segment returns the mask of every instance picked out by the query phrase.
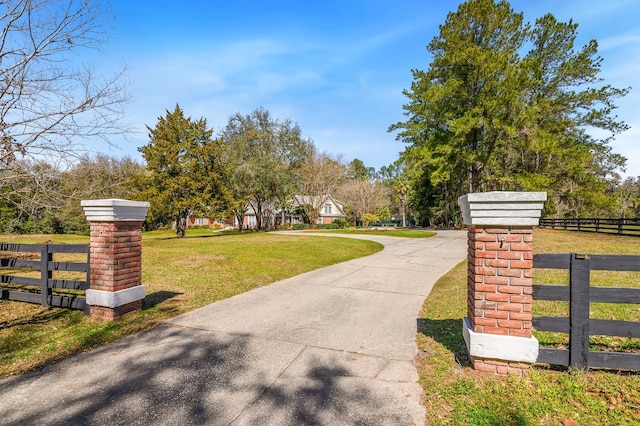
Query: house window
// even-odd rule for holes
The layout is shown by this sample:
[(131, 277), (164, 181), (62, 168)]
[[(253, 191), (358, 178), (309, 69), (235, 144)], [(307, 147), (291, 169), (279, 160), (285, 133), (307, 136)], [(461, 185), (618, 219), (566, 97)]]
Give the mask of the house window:
[(324, 207), (324, 214), (326, 215), (330, 215), (332, 211), (332, 207), (331, 204), (325, 204)]
[(196, 220), (196, 224), (199, 225), (205, 225), (205, 218), (197, 218)]
[(250, 227), (255, 227), (256, 225), (256, 217), (252, 215), (247, 217), (247, 225)]

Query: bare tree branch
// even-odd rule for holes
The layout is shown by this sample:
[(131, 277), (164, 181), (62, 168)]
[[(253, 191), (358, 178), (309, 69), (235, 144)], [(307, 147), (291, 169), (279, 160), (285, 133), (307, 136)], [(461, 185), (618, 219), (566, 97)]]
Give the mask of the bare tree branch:
[(124, 84), (123, 69), (106, 79), (97, 76), (93, 67), (76, 63), (77, 52), (88, 49), (96, 49), (106, 40), (103, 33), (105, 10), (100, 2), (88, 0), (0, 0), (0, 164), (8, 165), (16, 159), (17, 154), (68, 154), (84, 140), (95, 137), (108, 141), (109, 136), (124, 133), (120, 121), (123, 115), (122, 108), (128, 99)]

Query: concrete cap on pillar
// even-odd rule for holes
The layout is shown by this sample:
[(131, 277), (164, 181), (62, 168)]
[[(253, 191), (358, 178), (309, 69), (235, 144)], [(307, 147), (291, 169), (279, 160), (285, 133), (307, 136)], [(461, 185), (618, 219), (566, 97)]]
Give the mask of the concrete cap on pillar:
[(495, 191), (482, 193), (469, 193), (459, 198), (458, 203), (462, 211), (464, 225), (492, 225), (515, 226), (537, 226), (547, 197), (546, 192), (513, 192)]
[(117, 221), (145, 221), (150, 202), (143, 202), (119, 199), (100, 199), (98, 200), (82, 200), (81, 203), (85, 213), (86, 219), (91, 222), (100, 222), (104, 221), (108, 222)]

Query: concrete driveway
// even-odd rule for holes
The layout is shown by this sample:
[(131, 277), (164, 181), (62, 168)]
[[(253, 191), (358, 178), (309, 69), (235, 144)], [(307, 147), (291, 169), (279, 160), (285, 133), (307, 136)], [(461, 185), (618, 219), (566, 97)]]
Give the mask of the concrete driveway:
[(0, 424), (46, 424), (147, 425), (151, 424), (270, 425), (424, 425), (425, 410), (420, 404), (421, 390), (413, 363), (416, 352), (416, 319), (421, 306), (436, 280), (466, 257), (466, 232), (444, 231), (429, 239), (356, 236), (381, 242), (386, 248), (377, 254), (310, 272), (215, 303), (173, 319), (158, 327), (67, 360), (38, 372), (0, 381)]

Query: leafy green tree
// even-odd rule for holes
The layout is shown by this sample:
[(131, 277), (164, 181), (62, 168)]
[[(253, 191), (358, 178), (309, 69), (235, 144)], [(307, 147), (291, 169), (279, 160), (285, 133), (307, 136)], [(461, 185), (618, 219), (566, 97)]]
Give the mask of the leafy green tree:
[(631, 217), (635, 218), (640, 217), (640, 176), (638, 177), (629, 177), (622, 181), (615, 182), (611, 190), (612, 195), (616, 198), (616, 207), (617, 216), (622, 218)]
[(228, 183), (232, 196), (232, 211), (241, 225), (247, 205), (251, 205), (256, 215), (257, 229), (264, 229), (268, 225), (262, 222), (265, 211), (270, 206), (283, 209), (294, 194), (295, 183), (293, 177), (294, 172), (305, 160), (313, 146), (310, 140), (303, 138), (301, 128), (288, 119), (282, 120), (274, 119), (266, 109), (258, 108), (248, 115), (234, 114), (220, 135), (225, 147), (225, 163), (229, 168)]
[[(411, 145), (404, 156), (429, 172), (429, 184), (438, 187), (447, 182), (447, 198), (442, 205), (449, 205), (465, 192), (496, 190), (546, 190), (550, 192), (552, 208), (564, 215), (605, 207), (609, 201), (603, 195), (607, 178), (624, 163), (624, 158), (611, 152), (607, 144), (614, 135), (627, 128), (612, 115), (615, 99), (628, 91), (604, 85), (599, 77), (601, 58), (597, 57), (597, 43), (593, 41), (576, 51), (574, 47), (577, 25), (573, 23), (559, 23), (551, 14), (540, 18), (533, 26), (524, 22), (522, 14), (514, 12), (507, 1), (469, 0), (449, 15), (428, 48), (433, 58), (428, 71), (414, 70), (411, 90), (403, 91), (410, 101), (403, 107), (408, 120), (391, 125), (390, 131), (399, 130), (398, 139)], [(605, 130), (608, 136), (598, 140), (588, 132), (589, 128)]]
[(146, 163), (147, 173), (138, 180), (142, 189), (141, 198), (150, 201), (149, 220), (157, 222), (175, 221), (176, 237), (185, 237), (186, 221), (189, 214), (209, 214), (213, 211), (226, 210), (229, 196), (226, 185), (226, 169), (221, 161), (223, 146), (220, 140), (212, 139), (213, 131), (207, 128), (206, 120), (202, 118), (195, 120), (185, 116), (181, 108), (177, 104), (173, 112), (167, 110), (165, 117), (159, 117), (156, 126), (152, 128), (148, 126), (150, 142), (139, 149)]
[(411, 179), (406, 169), (405, 161), (402, 158), (390, 165), (381, 167), (379, 175), (380, 175), (385, 185), (390, 189), (392, 204), (396, 206), (395, 210), (402, 219), (402, 226), (407, 227), (407, 209), (408, 201), (412, 185)]
[(376, 177), (376, 171), (374, 167), (366, 167), (362, 161), (358, 159), (354, 159), (347, 167), (347, 178), (354, 180), (362, 180)]

